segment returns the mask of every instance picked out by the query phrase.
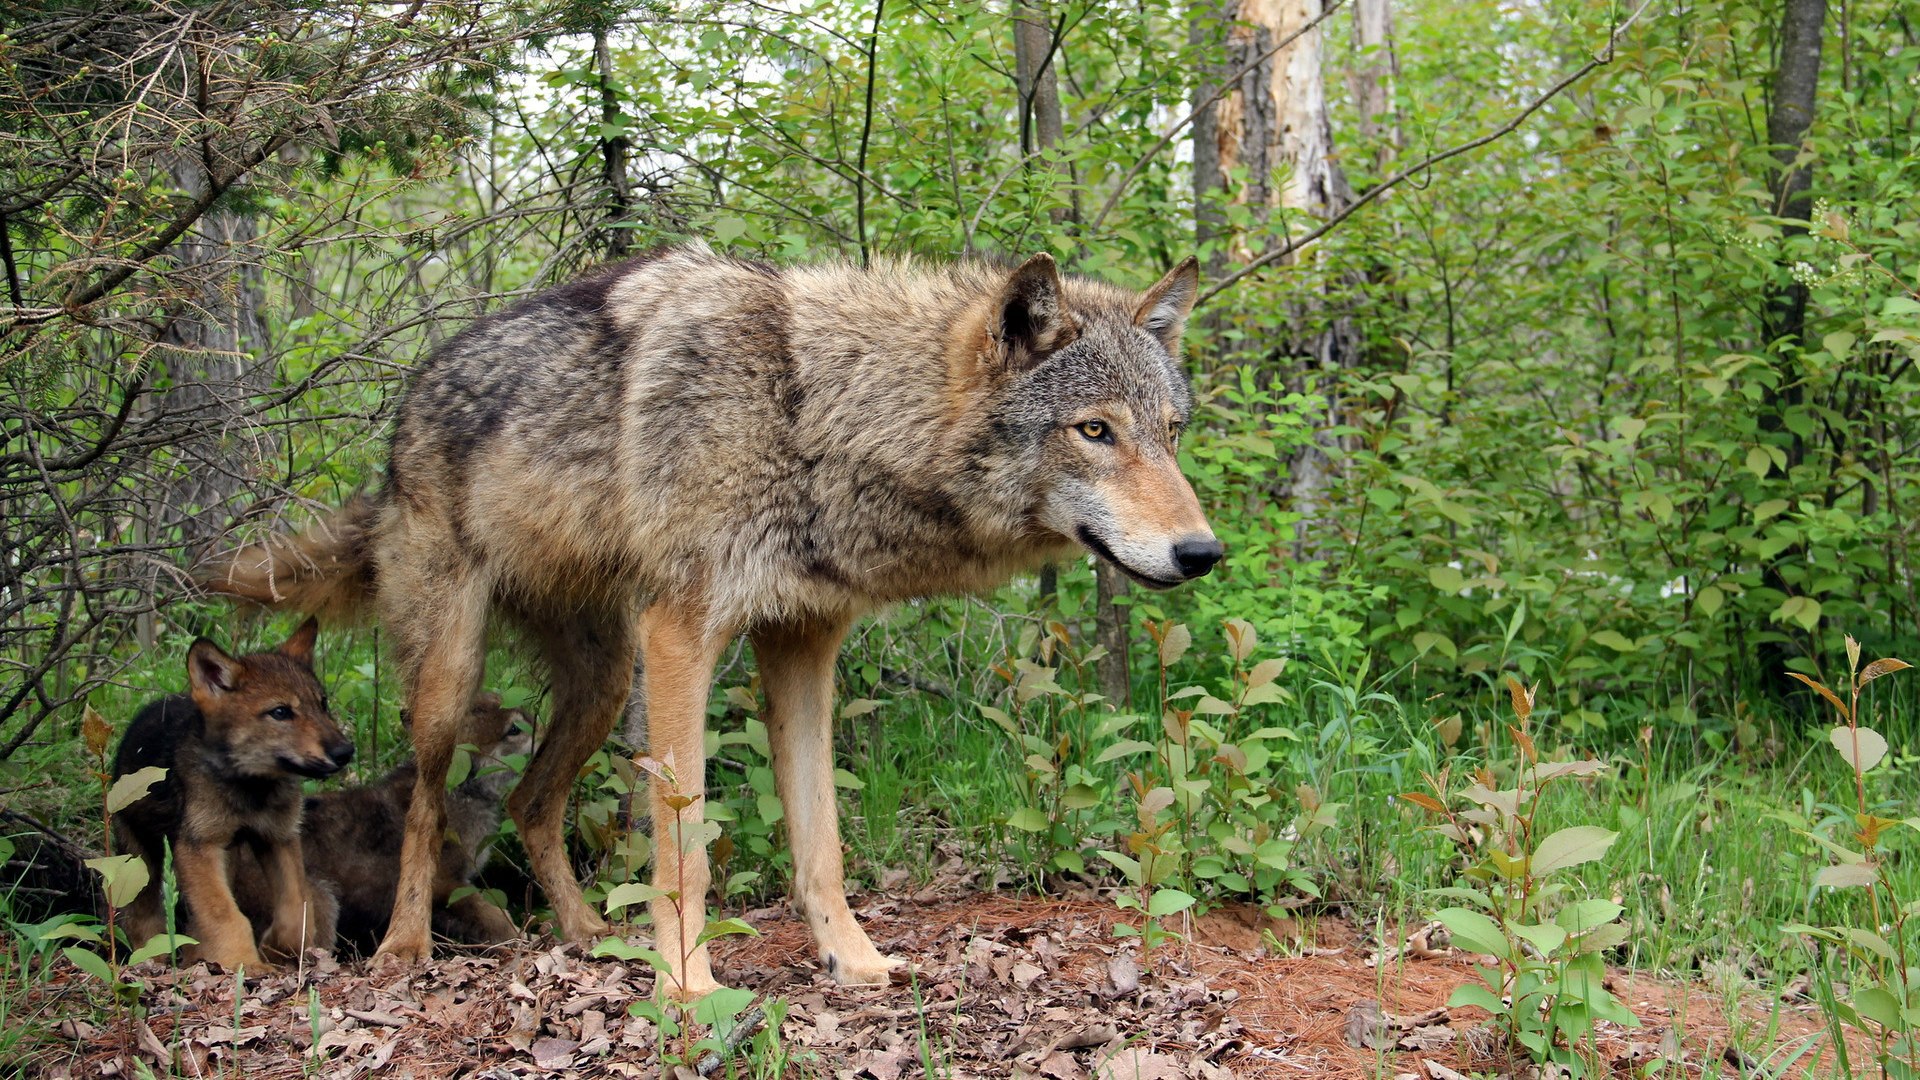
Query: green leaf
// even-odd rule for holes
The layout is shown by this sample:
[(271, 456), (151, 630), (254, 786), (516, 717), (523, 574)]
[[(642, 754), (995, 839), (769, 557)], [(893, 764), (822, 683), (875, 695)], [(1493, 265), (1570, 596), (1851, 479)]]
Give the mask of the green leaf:
[(833, 773), (833, 782), (836, 787), (856, 791), (864, 789), (866, 785), (863, 781), (849, 771), (843, 768), (834, 768)]
[(1903, 1026), (1899, 1001), (1891, 992), (1882, 987), (1875, 986), (1858, 991), (1853, 998), (1854, 1009), (1859, 1015), (1887, 1029), (1898, 1030)]
[(115, 979), (113, 970), (106, 960), (97, 954), (77, 946), (70, 946), (63, 949), (63, 955), (78, 968), (87, 973), (93, 975), (104, 982), (113, 983)]
[(194, 937), (178, 934), (170, 935), (162, 933), (157, 934), (127, 956), (125, 963), (130, 966), (158, 956), (167, 955), (184, 946), (200, 943)]
[(604, 905), (605, 909), (610, 914), (630, 906), (647, 903), (670, 895), (670, 891), (650, 884), (637, 882), (629, 882), (614, 886), (608, 891)]
[(618, 937), (609, 937), (596, 944), (589, 954), (595, 957), (610, 957), (623, 960), (639, 959), (645, 962), (657, 972), (664, 973), (670, 971), (670, 965), (664, 956), (652, 948), (633, 945)]
[(1153, 744), (1137, 740), (1121, 740), (1109, 746), (1096, 757), (1095, 764), (1103, 764), (1117, 758), (1141, 752), (1150, 752), (1154, 750)]
[(1843, 758), (1856, 772), (1863, 773), (1870, 771), (1885, 758), (1888, 751), (1888, 744), (1882, 736), (1872, 729), (1864, 727), (1852, 728), (1841, 726), (1832, 729), (1829, 734), (1830, 741)]
[(1046, 814), (1036, 807), (1029, 806), (1020, 808), (1006, 817), (1006, 823), (1014, 828), (1031, 833), (1039, 833), (1047, 830), (1052, 825)]
[(145, 797), (153, 786), (165, 779), (168, 770), (160, 766), (147, 766), (118, 778), (113, 784), (106, 799), (106, 809), (109, 814), (114, 814)]
[(696, 938), (696, 946), (721, 937), (730, 936), (760, 936), (760, 932), (751, 925), (737, 918), (709, 921)]
[(1638, 647), (1635, 642), (1615, 630), (1600, 630), (1590, 634), (1590, 640), (1621, 653), (1629, 653), (1638, 651)]
[(710, 992), (694, 1004), (692, 1012), (695, 1021), (710, 1027), (721, 1025), (743, 1013), (753, 1002), (755, 995), (754, 991), (740, 988), (720, 987)]
[(1763, 447), (1755, 446), (1748, 449), (1745, 461), (1747, 470), (1764, 479), (1772, 468), (1772, 459)]
[(1701, 588), (1695, 598), (1696, 609), (1703, 615), (1710, 618), (1714, 615), (1723, 607), (1725, 596), (1724, 592), (1718, 586), (1710, 585)]
[(1196, 901), (1195, 897), (1178, 889), (1164, 888), (1155, 891), (1148, 900), (1147, 914), (1152, 917), (1162, 917), (1178, 913), (1192, 906)]
[(1478, 983), (1465, 983), (1456, 988), (1445, 1002), (1449, 1008), (1468, 1007), (1476, 1007), (1481, 1008), (1496, 1016), (1503, 1015), (1508, 1011), (1507, 1006), (1487, 987)]
[(1488, 954), (1502, 959), (1511, 955), (1510, 943), (1491, 918), (1481, 913), (1463, 908), (1443, 908), (1433, 916), (1447, 928), (1455, 945), (1469, 952)]
[(1447, 565), (1437, 565), (1428, 568), (1428, 579), (1434, 587), (1443, 593), (1451, 595), (1456, 594), (1464, 587), (1465, 577), (1460, 569)]
[(1556, 923), (1570, 933), (1577, 934), (1611, 923), (1624, 912), (1622, 905), (1606, 899), (1586, 899), (1570, 904), (1559, 911), (1555, 918)]
[(1567, 941), (1568, 932), (1558, 925), (1549, 923), (1535, 924), (1523, 924), (1514, 923), (1508, 926), (1513, 934), (1531, 943), (1542, 955), (1551, 956)]
[(1176, 624), (1167, 631), (1160, 644), (1159, 657), (1161, 667), (1171, 667), (1183, 657), (1191, 645), (1191, 633), (1184, 624)]
[(1140, 883), (1142, 870), (1139, 862), (1131, 857), (1122, 853), (1108, 850), (1096, 850), (1095, 854), (1121, 871), (1128, 882), (1136, 885)]
[(1616, 832), (1593, 826), (1577, 826), (1558, 831), (1541, 842), (1532, 856), (1530, 870), (1536, 876), (1542, 876), (1555, 870), (1578, 865), (1601, 858), (1617, 838)]
[(1821, 616), (1822, 607), (1819, 601), (1807, 596), (1793, 596), (1786, 599), (1771, 615), (1771, 621), (1778, 622), (1790, 619), (1798, 623), (1804, 628), (1810, 630), (1816, 626)]
[(150, 870), (143, 860), (132, 854), (91, 858), (84, 861), (86, 865), (101, 874), (108, 903), (116, 908), (128, 906), (150, 881)]

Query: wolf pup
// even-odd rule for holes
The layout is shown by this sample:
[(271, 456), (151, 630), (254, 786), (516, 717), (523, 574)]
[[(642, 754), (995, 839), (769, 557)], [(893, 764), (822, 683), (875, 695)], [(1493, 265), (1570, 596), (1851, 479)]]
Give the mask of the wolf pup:
[[(898, 962), (878, 952), (847, 906), (831, 757), (833, 665), (841, 640), (856, 617), (911, 597), (992, 589), (1020, 571), (1083, 549), (1156, 590), (1206, 574), (1223, 555), (1175, 458), (1193, 403), (1176, 354), (1198, 287), (1192, 258), (1140, 293), (1061, 274), (1045, 253), (1013, 267), (984, 262), (778, 268), (723, 256), (695, 243), (608, 266), (473, 323), (420, 365), (397, 415), (386, 485), (300, 535), (241, 550), (205, 572), (213, 589), (313, 612), (375, 606), (406, 683), (420, 768), (406, 826), (397, 909), (379, 952), (405, 962), (425, 957), (447, 768), (470, 697), (481, 682), (489, 619), (511, 622), (550, 671), (555, 716), (509, 805), (564, 938), (587, 939), (608, 925), (583, 899), (561, 835), (571, 782), (620, 716), (640, 654), (652, 755), (673, 771), (651, 786), (658, 886), (704, 897), (711, 879), (705, 848), (669, 841), (677, 819), (702, 820), (705, 709), (716, 659), (735, 634), (749, 634), (768, 696), (767, 726), (794, 856), (793, 896), (828, 971), (842, 983), (884, 983)], [(714, 989), (701, 903), (652, 903), (668, 986), (685, 999)], [(672, 787), (694, 801), (676, 810)]]
[[(370, 785), (315, 794), (306, 798), (302, 838), (307, 874), (314, 888), (330, 898), (317, 906), (324, 913), (338, 908), (335, 922), (315, 928), (323, 944), (332, 942), (360, 955), (371, 952), (389, 925), (396, 890), (405, 817), (418, 770), (411, 759)], [(493, 944), (517, 938), (519, 930), (503, 910), (476, 892), (451, 901), (452, 892), (470, 883), (487, 863), (490, 841), (502, 817), (504, 796), (518, 774), (501, 763), (504, 757), (531, 753), (532, 738), (522, 711), (501, 708), (499, 696), (489, 693), (476, 697), (460, 739), (478, 748), (470, 777), (446, 793), (447, 834), (440, 849), (433, 885), (433, 929), (445, 938), (473, 944)], [(256, 921), (270, 913), (273, 895), (263, 866), (244, 853), (236, 853), (235, 891), (241, 910)]]
[[(200, 942), (192, 954), (228, 968), (296, 957), (303, 948), (330, 945), (315, 926), (331, 920), (326, 897), (313, 894), (305, 875), (301, 842), (302, 778), (331, 776), (353, 758), (354, 748), (329, 714), (326, 694), (311, 666), (318, 622), (310, 618), (276, 650), (233, 657), (205, 638), (194, 641), (187, 655), (189, 694), (166, 697), (147, 706), (136, 717), (119, 744), (112, 769), (116, 777), (153, 765), (168, 769), (166, 776), (112, 819), (118, 848), (145, 861), (150, 881), (125, 912), (130, 939), (141, 943), (166, 930), (160, 890), (164, 843), (171, 843), (177, 880), (188, 915), (185, 932)], [(264, 868), (272, 899), (263, 931), (237, 906), (232, 884), (232, 852), (244, 846)]]

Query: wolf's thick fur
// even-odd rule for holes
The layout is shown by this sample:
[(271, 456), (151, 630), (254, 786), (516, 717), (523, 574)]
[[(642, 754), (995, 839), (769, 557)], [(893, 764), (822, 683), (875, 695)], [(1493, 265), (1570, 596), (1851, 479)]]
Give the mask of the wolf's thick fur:
[[(119, 743), (112, 769), (116, 777), (153, 765), (168, 769), (166, 776), (112, 819), (118, 849), (142, 858), (150, 873), (148, 884), (125, 912), (129, 938), (139, 944), (166, 930), (161, 894), (163, 844), (170, 842), (182, 900), (189, 913), (185, 932), (200, 942), (189, 954), (232, 967), (295, 957), (305, 947), (330, 947), (331, 897), (308, 887), (301, 848), (302, 777), (327, 777), (351, 760), (354, 749), (329, 714), (325, 693), (311, 666), (317, 623), (310, 619), (275, 651), (231, 657), (205, 638), (195, 641), (188, 652), (189, 693), (157, 700), (139, 713)], [(259, 861), (267, 880), (264, 927), (241, 911), (233, 893), (233, 854), (244, 847)]]
[[(342, 947), (356, 955), (371, 952), (388, 927), (396, 890), (406, 815), (418, 772), (411, 758), (371, 784), (310, 795), (306, 798), (301, 840), (311, 888), (329, 898), (316, 906), (323, 914), (337, 910), (337, 919), (315, 927), (318, 944)], [(471, 883), (487, 862), (491, 840), (504, 812), (503, 799), (517, 774), (501, 762), (504, 757), (529, 754), (533, 745), (525, 713), (501, 707), (498, 695), (482, 694), (474, 703), (459, 741), (476, 749), (469, 777), (446, 793), (447, 831), (439, 852), (433, 886), (433, 928), (441, 937), (472, 944), (492, 944), (516, 938), (518, 930), (505, 912), (477, 892), (451, 900), (452, 892)], [(266, 869), (247, 852), (236, 852), (234, 882), (238, 906), (256, 923), (269, 916), (274, 897)]]
[[(509, 805), (565, 938), (603, 933), (606, 922), (583, 901), (562, 846), (565, 802), (575, 772), (608, 735), (627, 694), (634, 651), (642, 657), (652, 755), (671, 764), (686, 795), (702, 794), (704, 709), (716, 656), (736, 633), (750, 634), (769, 701), (768, 727), (795, 860), (793, 892), (829, 971), (842, 982), (884, 982), (891, 967), (853, 920), (845, 899), (829, 740), (833, 662), (845, 630), (863, 612), (911, 597), (992, 588), (1017, 571), (1086, 547), (1151, 587), (1167, 587), (1210, 570), (1221, 551), (1175, 461), (1175, 443), (1192, 407), (1176, 350), (1198, 283), (1191, 259), (1143, 294), (1060, 275), (1044, 254), (1014, 268), (983, 263), (775, 269), (685, 246), (611, 266), (474, 323), (421, 365), (397, 416), (387, 488), (299, 538), (244, 551), (208, 575), (214, 587), (269, 603), (343, 607), (370, 591), (405, 676), (420, 770), (408, 821), (398, 907), (380, 952), (406, 961), (424, 957), (445, 772), (467, 702), (480, 682), (489, 616), (516, 623), (551, 669), (555, 719)], [(701, 930), (709, 871), (703, 847), (674, 843), (665, 783), (653, 784), (657, 885), (685, 890), (684, 912), (657, 900), (652, 913), (680, 995), (695, 996), (714, 986), (705, 947), (682, 950)], [(679, 816), (700, 821), (699, 799)]]

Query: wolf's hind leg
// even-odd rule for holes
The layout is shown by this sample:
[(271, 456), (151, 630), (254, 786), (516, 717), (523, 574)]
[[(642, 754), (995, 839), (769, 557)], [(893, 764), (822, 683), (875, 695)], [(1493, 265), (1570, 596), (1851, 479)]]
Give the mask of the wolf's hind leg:
[(438, 582), (435, 575), (445, 569), (403, 561), (382, 567), (382, 623), (393, 637), (396, 656), (407, 675), (407, 697), (412, 716), (411, 734), (418, 766), (403, 837), (399, 875), (391, 921), (376, 953), (376, 960), (409, 964), (425, 960), (431, 954), (431, 911), (445, 825), (445, 779), (484, 669), (484, 635), (492, 585), (473, 569), (453, 583)]
[(759, 629), (751, 635), (768, 704), (767, 727), (777, 786), (794, 852), (793, 901), (811, 928), (822, 963), (834, 979), (843, 984), (884, 984), (901, 961), (881, 955), (852, 915), (845, 898), (844, 870), (832, 772), (832, 688), (834, 664), (848, 621), (841, 619), (791, 623)]
[(661, 601), (648, 608), (641, 621), (650, 756), (673, 765), (674, 791), (657, 779), (649, 784), (655, 854), (655, 886), (678, 895), (651, 902), (658, 948), (672, 968), (666, 977), (670, 995), (688, 1002), (716, 989), (706, 944), (695, 944), (705, 925), (705, 900), (711, 880), (705, 840), (694, 833), (704, 821), (705, 713), (715, 664), (730, 635), (710, 632), (700, 605)]
[(564, 828), (568, 797), (582, 764), (604, 744), (628, 696), (636, 634), (633, 614), (625, 608), (601, 613), (569, 613), (565, 620), (539, 621), (532, 627), (550, 671), (554, 696), (552, 719), (526, 770), (508, 800), (508, 810), (517, 825), (536, 878), (555, 913), (560, 937), (579, 940), (606, 933), (609, 924), (585, 902), (565, 845)]

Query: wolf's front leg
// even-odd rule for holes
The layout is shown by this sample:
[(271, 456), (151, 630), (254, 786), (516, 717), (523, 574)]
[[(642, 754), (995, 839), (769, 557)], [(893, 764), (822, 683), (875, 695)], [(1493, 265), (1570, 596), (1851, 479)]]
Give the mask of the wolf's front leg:
[(704, 613), (697, 605), (657, 602), (646, 611), (641, 623), (650, 756), (672, 768), (671, 781), (656, 777), (649, 785), (655, 852), (655, 886), (673, 895), (652, 901), (651, 909), (657, 937), (656, 946), (672, 968), (666, 977), (669, 994), (686, 1002), (719, 988), (711, 972), (708, 947), (697, 940), (706, 923), (704, 905), (710, 882), (704, 822), (705, 708), (711, 685), (713, 667), (727, 638), (707, 631)]
[(885, 984), (902, 961), (881, 954), (855, 920), (846, 901), (842, 853), (832, 769), (832, 683), (834, 664), (848, 620), (819, 620), (764, 628), (753, 633), (753, 642), (768, 703), (767, 726), (776, 779), (794, 855), (793, 900), (811, 928), (822, 963), (834, 979), (843, 984)]
[(301, 844), (297, 836), (292, 841), (275, 845), (265, 856), (265, 869), (274, 899), (273, 918), (259, 945), (264, 956), (277, 961), (297, 959), (304, 949), (317, 947), (331, 952), (333, 928), (330, 920), (323, 920), (321, 908), (306, 876)]
[(200, 943), (189, 951), (189, 959), (215, 962), (230, 971), (243, 966), (257, 971), (264, 966), (254, 940), (252, 925), (239, 908), (233, 894), (228, 873), (227, 851), (224, 843), (208, 843), (183, 840), (175, 849), (176, 876), (183, 896), (193, 912), (187, 933)]

